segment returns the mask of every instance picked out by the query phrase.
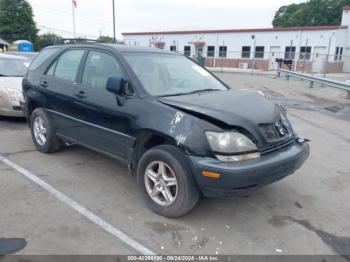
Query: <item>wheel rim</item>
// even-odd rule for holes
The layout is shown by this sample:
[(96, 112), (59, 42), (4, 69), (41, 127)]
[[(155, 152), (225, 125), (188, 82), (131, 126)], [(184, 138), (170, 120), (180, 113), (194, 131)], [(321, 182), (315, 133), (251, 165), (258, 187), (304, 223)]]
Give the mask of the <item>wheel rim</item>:
[(45, 124), (42, 118), (43, 117), (38, 116), (34, 119), (33, 130), (35, 139), (38, 144), (42, 146), (46, 143), (47, 137), (47, 133)]
[(149, 164), (146, 169), (144, 177), (146, 190), (151, 199), (158, 204), (162, 206), (168, 206), (174, 203), (176, 199), (178, 192), (178, 187), (177, 180), (175, 174), (171, 168), (165, 163), (161, 161), (154, 161)]

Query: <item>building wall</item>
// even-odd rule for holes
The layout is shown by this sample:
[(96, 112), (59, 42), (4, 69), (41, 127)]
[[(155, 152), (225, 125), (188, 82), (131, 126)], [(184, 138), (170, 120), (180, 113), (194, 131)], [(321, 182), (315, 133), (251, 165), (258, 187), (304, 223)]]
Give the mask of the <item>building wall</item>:
[[(127, 45), (154, 47), (154, 42), (160, 42), (164, 43), (164, 49), (170, 50), (170, 46), (176, 46), (176, 52), (184, 53), (184, 46), (191, 46), (191, 50), (190, 57), (196, 55), (195, 48), (193, 42), (204, 42), (203, 51), (202, 55), (206, 58), (205, 63), (207, 66), (224, 67), (239, 67), (240, 63), (248, 63), (249, 68), (253, 67), (259, 69), (266, 70), (270, 70), (277, 67), (276, 58), (285, 58), (286, 47), (293, 46), (296, 50), (295, 58), (291, 69), (309, 72), (314, 71), (345, 71), (350, 72), (350, 36), (349, 29), (345, 27), (337, 27), (329, 29), (307, 30), (300, 30), (290, 29), (289, 31), (269, 30), (238, 30), (234, 32), (216, 32), (212, 31), (208, 32), (178, 33), (167, 33), (143, 34), (131, 35), (125, 34), (124, 39)], [(301, 47), (306, 46), (312, 47), (310, 57), (306, 59), (300, 58), (299, 54)], [(264, 46), (264, 57), (254, 59), (254, 46)], [(343, 11), (342, 26), (350, 26), (350, 9)], [(251, 46), (250, 59), (242, 59), (242, 46)], [(207, 50), (208, 46), (215, 46), (215, 58), (207, 57)], [(227, 46), (227, 54), (224, 58), (219, 56), (219, 46)], [(340, 57), (335, 55), (337, 47), (343, 49), (342, 61), (338, 61)], [(330, 65), (325, 65), (327, 60)]]

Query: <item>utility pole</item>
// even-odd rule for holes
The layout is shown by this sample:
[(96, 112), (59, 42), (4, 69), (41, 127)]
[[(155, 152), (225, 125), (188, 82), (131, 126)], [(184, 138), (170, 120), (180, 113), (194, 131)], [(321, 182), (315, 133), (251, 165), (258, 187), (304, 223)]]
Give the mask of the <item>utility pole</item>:
[(253, 50), (252, 55), (253, 53), (253, 58), (251, 68), (251, 74), (254, 74), (254, 69), (256, 61), (255, 62), (256, 48), (256, 40), (255, 35), (252, 35), (253, 43)]
[(73, 10), (77, 7), (76, 2), (75, 0), (72, 0), (72, 9), (73, 25), (73, 35), (75, 40), (76, 38), (76, 31), (75, 27), (76, 29), (75, 22), (75, 10)]
[(112, 0), (113, 8), (113, 40), (115, 44), (116, 40), (116, 33), (115, 29), (116, 31), (115, 26), (115, 0)]
[(328, 49), (326, 57), (324, 62), (323, 77), (324, 78), (326, 78), (327, 70), (328, 63), (330, 52), (330, 50), (332, 42), (332, 34), (329, 39)]
[(304, 52), (305, 51), (303, 55), (304, 56), (303, 59), (303, 73), (305, 73), (305, 69), (306, 59), (308, 44), (308, 37), (306, 40), (306, 44), (305, 48)]

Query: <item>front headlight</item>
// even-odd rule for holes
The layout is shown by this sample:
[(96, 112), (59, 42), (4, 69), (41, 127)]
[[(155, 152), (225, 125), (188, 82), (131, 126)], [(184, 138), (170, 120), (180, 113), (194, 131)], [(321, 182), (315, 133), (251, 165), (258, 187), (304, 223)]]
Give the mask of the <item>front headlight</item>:
[(23, 100), (23, 96), (21, 92), (16, 89), (12, 88), (6, 87), (6, 89), (9, 95), (10, 99), (11, 102), (15, 103), (19, 103), (20, 100)]
[(237, 132), (215, 132), (207, 131), (206, 134), (209, 144), (217, 159), (224, 162), (230, 162), (246, 160), (250, 159), (259, 158), (260, 154), (256, 146), (249, 138), (242, 134)]

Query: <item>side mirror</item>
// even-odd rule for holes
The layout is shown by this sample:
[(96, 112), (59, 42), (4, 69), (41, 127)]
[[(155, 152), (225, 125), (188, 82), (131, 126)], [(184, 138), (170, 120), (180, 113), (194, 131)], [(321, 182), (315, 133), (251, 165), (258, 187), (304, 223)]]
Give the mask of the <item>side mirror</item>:
[(123, 78), (113, 77), (109, 77), (106, 84), (106, 88), (108, 91), (117, 95), (121, 95), (123, 92), (123, 82), (124, 82)]

